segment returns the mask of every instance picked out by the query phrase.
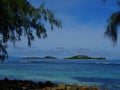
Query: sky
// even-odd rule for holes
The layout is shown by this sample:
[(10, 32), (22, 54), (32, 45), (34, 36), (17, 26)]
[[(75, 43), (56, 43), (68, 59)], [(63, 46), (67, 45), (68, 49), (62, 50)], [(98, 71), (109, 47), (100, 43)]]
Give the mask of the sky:
[(30, 49), (27, 45), (27, 40), (23, 38), (24, 39), (20, 42), (18, 44), (17, 42), (15, 47), (11, 46), (9, 49), (9, 52), (11, 56), (35, 56), (54, 55), (59, 56), (59, 57), (72, 55), (77, 54), (86, 54), (95, 56), (106, 56), (110, 57), (119, 58), (120, 54), (120, 40), (118, 40), (117, 45), (114, 47), (112, 42), (107, 38), (104, 37), (104, 33), (106, 29), (107, 23), (107, 21), (109, 17), (112, 13), (117, 11), (119, 8), (116, 3), (116, 0), (109, 0), (105, 3), (102, 2), (102, 0), (29, 0), (32, 5), (36, 7), (38, 7), (41, 3), (45, 3), (46, 8), (48, 8), (55, 11), (55, 16), (62, 21), (62, 29), (55, 28), (52, 32), (47, 26), (47, 31), (48, 37), (45, 39), (37, 39), (32, 43), (32, 47)]

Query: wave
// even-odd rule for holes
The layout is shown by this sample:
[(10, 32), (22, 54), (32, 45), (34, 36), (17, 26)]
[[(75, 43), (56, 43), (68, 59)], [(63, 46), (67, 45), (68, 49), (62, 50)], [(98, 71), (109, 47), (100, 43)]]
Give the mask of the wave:
[(19, 63), (26, 63), (30, 64), (28, 63), (39, 64), (43, 64), (41, 63), (46, 64), (92, 64), (105, 65), (120, 65), (120, 62), (73, 62), (59, 61), (19, 61)]
[(76, 78), (72, 78), (80, 82), (84, 82), (89, 84), (92, 85), (96, 85), (100, 86), (101, 89), (99, 90), (103, 90), (106, 86), (107, 90), (120, 90), (120, 79), (112, 79), (100, 78), (86, 77), (74, 77)]
[(120, 65), (120, 62), (115, 62), (117, 63), (111, 62), (96, 62), (93, 64), (99, 64), (112, 65)]
[(120, 79), (115, 79), (109, 78), (111, 79), (107, 78), (109, 79), (105, 78), (101, 78), (89, 77), (74, 77), (73, 79), (77, 80), (81, 82), (84, 82), (82, 81), (87, 82), (92, 82), (105, 84), (112, 85), (110, 84), (115, 85), (120, 85)]
[(14, 63), (27, 64), (32, 64), (30, 63), (35, 64), (68, 64), (66, 65), (71, 64), (79, 65), (80, 63), (80, 65), (83, 64), (84, 65), (85, 64), (90, 65), (88, 64), (92, 65), (91, 64), (95, 65), (93, 64), (98, 65), (120, 65), (120, 61), (117, 61), (117, 62), (113, 60), (111, 61), (112, 60), (100, 61), (96, 60), (98, 61), (94, 60), (95, 61), (91, 60), (93, 61), (89, 60), (17, 60), (13, 61), (14, 60), (5, 62), (6, 63), (10, 64), (8, 63)]

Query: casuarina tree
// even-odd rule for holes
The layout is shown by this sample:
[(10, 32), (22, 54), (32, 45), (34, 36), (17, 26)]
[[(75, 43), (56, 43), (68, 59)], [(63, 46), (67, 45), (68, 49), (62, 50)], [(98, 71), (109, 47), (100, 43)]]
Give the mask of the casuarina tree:
[(3, 61), (7, 56), (8, 58), (8, 54), (6, 49), (8, 45), (7, 46), (8, 41), (13, 42), (11, 43), (15, 44), (15, 42), (20, 41), (22, 36), (26, 36), (24, 37), (27, 38), (28, 42), (27, 42), (29, 47), (30, 45), (31, 47), (31, 43), (35, 38), (36, 35), (39, 38), (45, 38), (47, 37), (46, 26), (46, 22), (48, 26), (49, 24), (50, 26), (51, 27), (49, 28), (54, 29), (54, 26), (58, 26), (56, 27), (61, 28), (62, 26), (60, 20), (57, 19), (54, 15), (54, 11), (47, 9), (44, 4), (42, 4), (38, 7), (36, 7), (32, 6), (30, 2), (27, 0), (0, 0), (0, 33), (0, 60)]

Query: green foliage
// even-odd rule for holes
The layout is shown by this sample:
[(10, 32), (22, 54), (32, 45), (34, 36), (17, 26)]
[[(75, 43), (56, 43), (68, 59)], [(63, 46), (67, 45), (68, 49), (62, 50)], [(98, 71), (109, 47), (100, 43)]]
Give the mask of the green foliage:
[(76, 59), (81, 60), (79, 59), (85, 60), (89, 60), (87, 59), (91, 60), (89, 59), (94, 60), (105, 60), (106, 58), (105, 57), (101, 57), (97, 58), (91, 57), (84, 55), (77, 55), (75, 56), (70, 57), (66, 58), (63, 59)]
[(7, 59), (8, 55), (8, 54), (6, 50), (6, 45), (3, 45), (1, 41), (0, 44), (0, 59), (2, 63), (6, 57)]
[(109, 19), (107, 28), (105, 34), (106, 36), (110, 38), (113, 42), (115, 44), (117, 42), (118, 36), (118, 29), (117, 29), (120, 24), (120, 12), (116, 12), (112, 14)]
[[(41, 5), (37, 8), (33, 7), (27, 0), (0, 0), (0, 13), (1, 11), (0, 18), (0, 31), (1, 41), (0, 45), (3, 46), (3, 44), (9, 42), (7, 41), (11, 41), (14, 45), (16, 41), (20, 41), (22, 36), (25, 36), (27, 38), (28, 42), (28, 46), (31, 46), (31, 41), (33, 41), (35, 36), (35, 35), (39, 38), (46, 38), (47, 36), (46, 28), (45, 23), (48, 22), (51, 27), (51, 29), (54, 29), (54, 26), (58, 26), (56, 27), (61, 28), (62, 26), (60, 21), (54, 16), (54, 12), (46, 8), (44, 4)], [(2, 48), (0, 47), (2, 54), (3, 52), (5, 56), (6, 54)]]
[[(109, 18), (107, 28), (105, 32), (105, 36), (106, 36), (112, 40), (113, 44), (114, 45), (115, 45), (118, 39), (118, 28), (120, 25), (120, 11), (116, 12), (112, 13), (112, 14)], [(115, 0), (117, 1), (117, 5), (120, 6), (120, 0)], [(103, 0), (105, 2), (108, 0)]]
[[(117, 5), (120, 6), (120, 0), (116, 0)], [(101, 1), (106, 2), (108, 0), (103, 0)]]

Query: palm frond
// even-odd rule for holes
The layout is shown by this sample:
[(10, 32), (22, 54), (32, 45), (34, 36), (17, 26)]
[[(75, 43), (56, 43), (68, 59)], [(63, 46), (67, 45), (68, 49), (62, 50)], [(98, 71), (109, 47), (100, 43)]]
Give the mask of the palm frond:
[(109, 19), (106, 31), (105, 32), (105, 36), (106, 36), (112, 40), (113, 44), (117, 44), (116, 43), (118, 39), (118, 27), (120, 24), (120, 12), (116, 12), (112, 14)]

